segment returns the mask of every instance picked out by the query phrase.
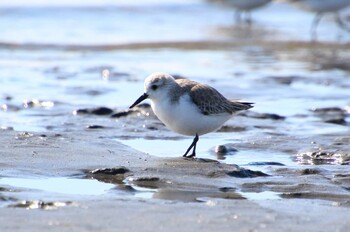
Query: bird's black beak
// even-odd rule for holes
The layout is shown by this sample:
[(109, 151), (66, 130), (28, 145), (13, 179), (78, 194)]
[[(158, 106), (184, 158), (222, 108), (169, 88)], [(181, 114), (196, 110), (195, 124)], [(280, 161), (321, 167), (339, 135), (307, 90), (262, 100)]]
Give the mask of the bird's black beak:
[(139, 97), (129, 108), (130, 109), (142, 102), (144, 100), (148, 98), (149, 97), (148, 94), (145, 93)]

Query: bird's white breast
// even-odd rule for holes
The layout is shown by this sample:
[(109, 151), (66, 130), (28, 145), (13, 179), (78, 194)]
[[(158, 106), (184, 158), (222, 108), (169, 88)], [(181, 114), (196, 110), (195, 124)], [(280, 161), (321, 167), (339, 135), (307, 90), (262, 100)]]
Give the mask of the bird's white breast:
[(251, 1), (243, 0), (229, 0), (228, 2), (234, 6), (236, 8), (240, 10), (251, 10), (262, 6), (270, 2), (272, 0), (249, 0)]
[(175, 102), (168, 99), (151, 99), (151, 105), (154, 112), (159, 119), (168, 127), (174, 131), (181, 134), (188, 135), (193, 135), (197, 134), (200, 135), (208, 133), (216, 130), (221, 127), (223, 123), (230, 119), (232, 115), (228, 113), (219, 114), (211, 115), (203, 115), (197, 107), (191, 100), (188, 94), (184, 94), (178, 99), (180, 100)]

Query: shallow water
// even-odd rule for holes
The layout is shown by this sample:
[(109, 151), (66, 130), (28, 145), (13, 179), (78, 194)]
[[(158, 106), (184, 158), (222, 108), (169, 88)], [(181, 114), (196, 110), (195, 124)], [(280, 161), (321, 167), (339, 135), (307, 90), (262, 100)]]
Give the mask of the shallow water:
[[(174, 189), (168, 190), (138, 186), (134, 184), (130, 184), (125, 181), (119, 184), (114, 184), (106, 183), (93, 179), (58, 177), (60, 178), (1, 178), (0, 181), (1, 190), (0, 191), (2, 196), (7, 196), (7, 198), (1, 198), (0, 207), (22, 207), (30, 209), (40, 208), (41, 202), (50, 202), (52, 208), (60, 207), (60, 203), (65, 203), (61, 200), (79, 200), (100, 197), (113, 197), (117, 196), (130, 197), (134, 197), (142, 199), (159, 199), (175, 201), (181, 201), (206, 202), (205, 197), (223, 198), (227, 198), (226, 194), (221, 194), (217, 191), (186, 190)], [(275, 200), (280, 199), (277, 193), (269, 191), (259, 192), (241, 192), (233, 193), (237, 196), (231, 199), (266, 200)], [(40, 199), (40, 202), (31, 201), (33, 199)]]
[[(309, 30), (313, 15), (282, 3), (276, 3), (253, 13), (254, 24), (250, 25), (238, 25), (233, 22), (233, 9), (203, 1), (155, 1), (104, 1), (88, 1), (61, 2), (58, 7), (46, 0), (35, 6), (25, 1), (1, 1), (0, 6), (0, 107), (0, 126), (12, 128), (17, 131), (31, 131), (35, 132), (80, 130), (87, 125), (80, 124), (80, 116), (73, 116), (72, 111), (87, 107), (105, 106), (120, 110), (126, 109), (143, 92), (143, 79), (156, 70), (184, 76), (214, 86), (229, 98), (241, 98), (256, 103), (252, 111), (258, 113), (274, 113), (287, 117), (283, 122), (271, 121), (253, 121), (247, 131), (235, 133), (219, 133), (203, 136), (198, 144), (198, 153), (202, 158), (218, 159), (222, 162), (250, 167), (250, 162), (278, 162), (291, 167), (298, 166), (290, 153), (264, 149), (242, 149), (221, 159), (211, 152), (215, 146), (230, 143), (238, 144), (256, 137), (265, 137), (278, 133), (297, 137), (308, 135), (315, 137), (332, 134), (347, 134), (349, 130), (349, 109), (345, 119), (345, 125), (325, 123), (310, 110), (315, 108), (336, 107), (344, 109), (350, 105), (350, 93), (349, 66), (344, 65), (349, 58), (349, 49), (350, 34), (338, 28), (331, 17), (326, 17), (318, 27), (318, 43), (311, 43)], [(163, 140), (159, 138), (150, 140), (139, 134), (137, 139), (124, 139), (108, 131), (106, 137), (115, 139), (138, 150), (157, 156), (180, 157), (192, 140), (188, 137)], [(49, 189), (49, 182), (61, 181), (67, 184), (75, 180), (60, 178), (51, 181), (35, 180), (28, 185), (19, 187), (35, 188), (39, 184), (40, 189), (48, 192), (65, 190)], [(129, 125), (122, 119), (111, 119), (107, 117), (92, 117), (89, 121), (95, 124)], [(1, 184), (17, 185), (16, 179), (2, 179)], [(80, 193), (79, 192), (66, 192), (73, 195)], [(348, 15), (349, 9), (342, 14)]]
[(36, 190), (61, 195), (84, 195), (88, 196), (99, 195), (104, 194), (114, 187), (114, 185), (100, 182), (96, 180), (80, 179), (76, 179), (60, 177), (61, 178), (49, 178), (39, 179), (17, 178), (0, 178), (0, 185), (5, 186), (7, 185), (13, 187), (28, 189)]
[[(285, 165), (291, 166), (295, 165), (291, 158), (285, 154), (275, 152), (267, 151), (245, 150), (239, 150), (236, 152), (231, 152), (225, 155), (222, 155), (215, 153), (215, 146), (222, 145), (229, 143), (239, 143), (239, 141), (225, 139), (225, 135), (219, 136), (204, 136), (199, 140), (197, 148), (197, 156), (201, 158), (213, 159), (230, 164), (236, 164), (240, 166), (249, 166), (248, 164), (252, 162), (278, 162)], [(117, 140), (136, 149), (158, 157), (178, 157), (182, 156), (192, 142), (192, 138), (187, 137), (187, 138), (181, 140), (143, 139)], [(253, 168), (257, 170), (257, 167)]]

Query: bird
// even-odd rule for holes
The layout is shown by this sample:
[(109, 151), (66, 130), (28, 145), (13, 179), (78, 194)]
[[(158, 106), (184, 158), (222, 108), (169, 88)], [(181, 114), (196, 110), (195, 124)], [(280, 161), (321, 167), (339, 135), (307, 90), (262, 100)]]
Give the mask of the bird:
[(310, 31), (311, 31), (311, 36), (312, 40), (316, 40), (317, 38), (317, 28), (320, 21), (324, 14), (329, 13), (334, 13), (336, 16), (337, 21), (339, 25), (345, 29), (342, 21), (339, 15), (339, 11), (349, 6), (350, 4), (350, 0), (288, 0), (286, 1), (304, 10), (305, 10), (317, 13), (316, 14), (313, 20)]
[(241, 19), (241, 17), (240, 17), (242, 12), (246, 12), (246, 22), (251, 22), (251, 18), (250, 13), (251, 11), (256, 9), (262, 7), (271, 2), (271, 0), (225, 0), (226, 3), (230, 5), (236, 9), (236, 20), (238, 23)]
[[(183, 157), (191, 158), (196, 156), (196, 146), (200, 136), (219, 129), (222, 125), (232, 117), (234, 113), (252, 108), (253, 103), (227, 99), (213, 87), (190, 80), (186, 79), (176, 79), (172, 76), (163, 72), (155, 72), (148, 76), (144, 82), (144, 92), (129, 108), (131, 109), (146, 99), (150, 99), (151, 103), (151, 107), (156, 116), (169, 128), (179, 134), (190, 136), (194, 136), (193, 141), (184, 154)], [(192, 150), (191, 154), (188, 153)]]

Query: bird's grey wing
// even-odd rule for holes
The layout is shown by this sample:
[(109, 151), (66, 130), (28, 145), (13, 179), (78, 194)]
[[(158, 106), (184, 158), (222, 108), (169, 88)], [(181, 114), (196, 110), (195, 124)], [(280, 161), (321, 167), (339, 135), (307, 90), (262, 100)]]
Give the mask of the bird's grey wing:
[(206, 85), (198, 84), (191, 87), (190, 96), (192, 100), (198, 107), (201, 112), (205, 115), (209, 115), (227, 113), (232, 114), (238, 111), (248, 109), (252, 107), (251, 104), (253, 103), (248, 103), (228, 100), (215, 89)]
[(197, 106), (200, 111), (205, 115), (215, 114), (228, 113), (232, 114), (233, 113), (241, 110), (245, 110), (253, 107), (252, 104), (254, 103), (242, 102), (235, 100), (228, 100), (215, 89), (207, 85), (204, 85), (197, 82), (185, 79), (177, 79), (176, 81), (179, 85), (181, 87), (181, 91), (178, 92), (178, 96), (176, 96), (176, 100), (177, 99), (186, 92), (189, 92), (190, 97)]

